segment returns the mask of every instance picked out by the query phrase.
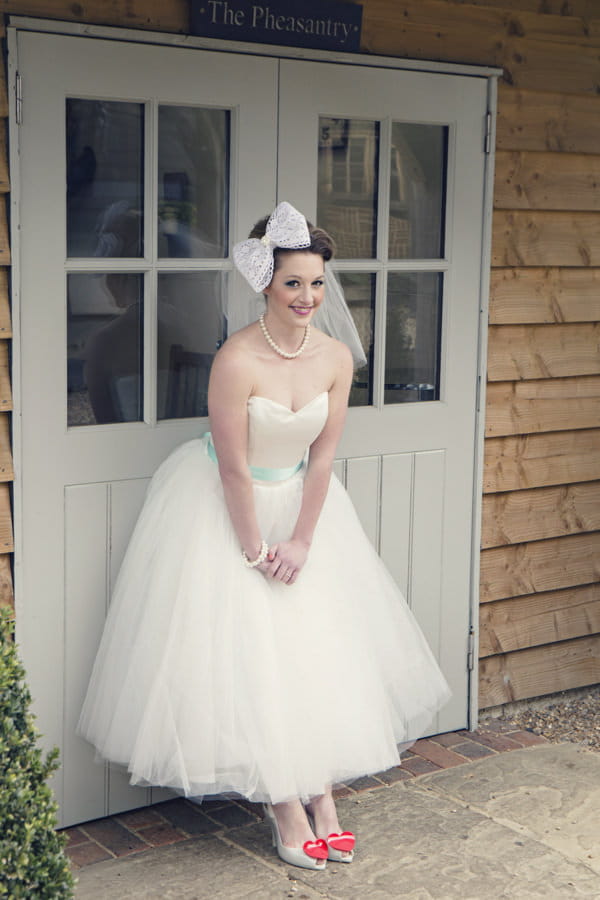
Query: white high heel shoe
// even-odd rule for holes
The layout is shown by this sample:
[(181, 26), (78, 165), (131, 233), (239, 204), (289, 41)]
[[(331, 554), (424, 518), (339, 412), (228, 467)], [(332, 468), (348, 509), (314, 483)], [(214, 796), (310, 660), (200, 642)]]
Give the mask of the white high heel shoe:
[[(345, 831), (340, 833), (330, 833), (325, 841), (328, 851), (327, 860), (345, 863), (351, 863), (354, 857), (355, 835), (351, 832)], [(307, 815), (309, 823), (314, 833), (317, 834), (314, 817), (307, 809)]]
[(273, 841), (273, 846), (277, 848), (278, 855), (284, 861), (289, 864), (308, 869), (324, 871), (329, 851), (326, 841), (319, 839), (313, 841), (305, 841), (302, 847), (296, 848), (289, 847), (283, 844), (276, 819), (271, 804), (263, 804), (264, 812), (271, 825)]

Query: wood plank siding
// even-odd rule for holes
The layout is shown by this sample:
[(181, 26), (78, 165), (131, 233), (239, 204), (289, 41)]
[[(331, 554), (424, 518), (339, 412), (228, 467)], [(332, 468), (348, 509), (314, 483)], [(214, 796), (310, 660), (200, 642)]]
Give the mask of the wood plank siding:
[[(600, 100), (586, 79), (591, 73), (586, 56), (578, 73), (540, 86), (539, 77), (500, 85), (497, 131), (488, 367), (488, 382), (482, 535), (480, 631), (480, 706), (485, 707), (600, 681), (600, 257)], [(597, 16), (587, 51), (598, 50), (598, 6), (563, 16), (565, 41), (574, 51), (580, 40), (570, 19)], [(600, 60), (595, 60), (593, 82), (600, 76)], [(556, 37), (547, 36), (549, 58)], [(555, 18), (548, 4), (543, 4), (549, 19)]]
[[(491, 283), (481, 571), (480, 707), (600, 682), (600, 4), (592, 0), (363, 0), (362, 52), (400, 57), (502, 67), (504, 75), (499, 86)], [(61, 20), (171, 32), (186, 32), (190, 5), (184, 0), (90, 0), (84, 4), (63, 0), (0, 0), (1, 11)], [(11, 596), (9, 556), (12, 538), (8, 501), (13, 469), (9, 446), (11, 398), (7, 347), (11, 336), (8, 303), (9, 244), (5, 203), (0, 212), (0, 603)], [(10, 179), (6, 159), (4, 130), (0, 144), (0, 194), (8, 195)], [(6, 84), (0, 84), (0, 121), (7, 117)]]

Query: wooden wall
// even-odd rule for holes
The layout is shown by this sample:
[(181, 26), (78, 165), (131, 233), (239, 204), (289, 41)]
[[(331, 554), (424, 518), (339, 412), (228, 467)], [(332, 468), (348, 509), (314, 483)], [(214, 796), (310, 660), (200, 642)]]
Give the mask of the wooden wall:
[[(488, 389), (481, 570), (480, 692), (483, 706), (600, 682), (600, 177), (600, 101), (593, 83), (582, 78), (578, 94), (561, 93), (550, 83), (547, 93), (502, 85), (499, 107), (488, 365)], [(586, 47), (596, 53), (595, 77), (600, 80), (600, 17)]]
[[(480, 706), (485, 707), (600, 681), (600, 95), (600, 1), (590, 0), (364, 0), (362, 51), (395, 56), (501, 66), (505, 74), (499, 92), (496, 187), (493, 234), (481, 578)], [(82, 4), (63, 0), (0, 0), (0, 10), (73, 21), (177, 32), (186, 30), (188, 0), (90, 0)], [(12, 476), (7, 417), (10, 406), (6, 347), (10, 336), (4, 267), (0, 284), (0, 523), (0, 597), (9, 596), (7, 553), (12, 548), (7, 486)], [(6, 221), (0, 214), (0, 266), (9, 264)], [(9, 191), (5, 159), (0, 165), (0, 191)]]

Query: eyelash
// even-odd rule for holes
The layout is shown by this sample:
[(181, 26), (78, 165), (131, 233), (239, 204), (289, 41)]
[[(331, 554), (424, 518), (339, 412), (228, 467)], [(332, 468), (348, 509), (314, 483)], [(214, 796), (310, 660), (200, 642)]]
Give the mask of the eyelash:
[[(298, 287), (299, 282), (295, 280), (291, 280), (286, 282), (285, 281), (285, 286), (292, 288)], [(323, 286), (324, 283), (322, 279), (317, 279), (311, 284), (314, 286), (319, 287)]]

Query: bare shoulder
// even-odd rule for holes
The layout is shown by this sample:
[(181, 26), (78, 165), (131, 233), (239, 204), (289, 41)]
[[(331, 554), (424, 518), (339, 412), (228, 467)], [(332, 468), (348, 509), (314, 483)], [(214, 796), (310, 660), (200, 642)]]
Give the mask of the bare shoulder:
[(245, 397), (250, 395), (254, 375), (255, 355), (252, 349), (252, 340), (250, 335), (244, 332), (250, 332), (250, 328), (245, 328), (229, 337), (216, 354), (211, 369), (209, 388), (209, 406), (211, 397), (233, 394)]
[(353, 373), (353, 361), (351, 352), (346, 344), (328, 335), (319, 330), (319, 346), (322, 351), (331, 360), (332, 366), (337, 373), (347, 375)]
[(243, 370), (247, 368), (253, 354), (252, 350), (253, 342), (251, 338), (252, 326), (249, 326), (236, 332), (226, 340), (216, 354), (214, 359), (212, 368), (220, 374), (223, 373), (233, 375), (239, 370)]

